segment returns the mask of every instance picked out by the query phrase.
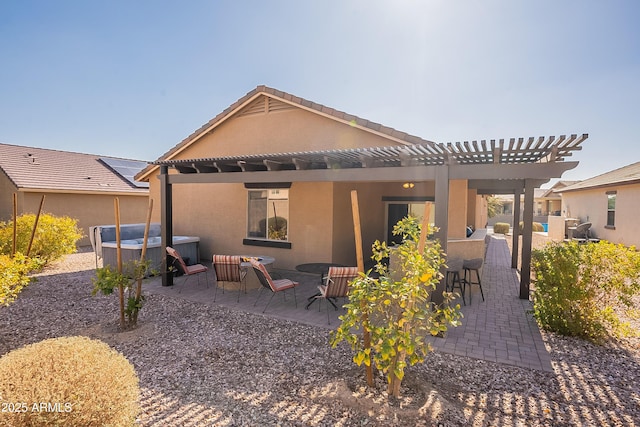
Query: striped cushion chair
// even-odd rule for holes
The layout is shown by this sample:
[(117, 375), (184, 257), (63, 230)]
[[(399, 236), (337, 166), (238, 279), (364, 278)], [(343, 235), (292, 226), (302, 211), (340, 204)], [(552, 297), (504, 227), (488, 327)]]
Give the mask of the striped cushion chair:
[[(242, 291), (243, 284), (246, 294), (246, 283), (245, 279), (247, 272), (247, 270), (241, 267), (241, 257), (236, 255), (213, 255), (213, 261), (214, 269), (216, 274), (217, 282), (222, 284), (223, 294), (224, 292), (224, 282), (232, 282), (239, 283), (238, 296), (237, 300), (239, 303), (239, 296)], [(217, 286), (216, 287), (216, 296), (217, 294)], [(216, 297), (214, 295), (214, 303)]]
[[(329, 268), (328, 273), (325, 279), (325, 284), (318, 286), (320, 293), (314, 296), (317, 299), (326, 299), (337, 310), (339, 309), (334, 302), (339, 297), (345, 298), (348, 294), (349, 283), (358, 276), (358, 267), (332, 267)], [(327, 305), (327, 311), (328, 323), (330, 324), (329, 310)]]
[[(200, 281), (200, 277), (199, 273), (205, 272), (205, 282), (208, 288), (208, 279), (207, 274), (208, 268), (201, 264), (190, 265), (186, 265), (183, 259), (180, 255), (174, 248), (167, 246), (166, 249), (168, 255), (175, 259), (173, 260), (174, 267), (180, 268), (186, 276), (183, 286), (185, 285), (191, 275), (197, 275), (198, 279), (198, 284)], [(181, 286), (178, 293), (181, 293), (182, 288)], [(174, 265), (177, 263), (177, 266)]]
[(297, 308), (297, 302), (295, 294), (295, 287), (299, 285), (299, 283), (288, 279), (273, 279), (265, 266), (255, 259), (251, 258), (250, 262), (262, 286), (259, 294), (254, 304), (255, 307), (264, 289), (270, 290), (272, 293), (271, 297), (268, 302), (263, 311), (264, 314), (273, 297), (277, 292), (285, 291), (288, 289), (293, 289), (294, 299)]

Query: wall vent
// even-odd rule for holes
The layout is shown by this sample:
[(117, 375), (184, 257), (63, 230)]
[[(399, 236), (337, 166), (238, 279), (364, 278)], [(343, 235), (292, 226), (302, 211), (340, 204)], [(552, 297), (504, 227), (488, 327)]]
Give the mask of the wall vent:
[(270, 112), (274, 112), (286, 110), (294, 108), (292, 105), (265, 96), (261, 96), (252, 102), (243, 109), (239, 114), (239, 116), (247, 116), (259, 114), (265, 114)]

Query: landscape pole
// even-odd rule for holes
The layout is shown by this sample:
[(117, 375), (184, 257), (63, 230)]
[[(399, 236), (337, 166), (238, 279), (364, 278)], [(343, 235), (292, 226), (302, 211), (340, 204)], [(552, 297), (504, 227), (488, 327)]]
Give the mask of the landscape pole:
[(11, 257), (13, 258), (16, 252), (17, 242), (17, 193), (14, 192), (13, 195), (13, 239)]
[(43, 206), (45, 199), (45, 195), (43, 195), (40, 203), (38, 212), (36, 216), (34, 225), (26, 253), (26, 256), (29, 257), (32, 246), (35, 236), (39, 219), (40, 216), (43, 208)]
[[(352, 211), (353, 215), (355, 240), (357, 261), (357, 265), (359, 273), (364, 273), (364, 265), (362, 243), (361, 228), (357, 192), (356, 190), (352, 190), (351, 193)], [(366, 304), (363, 300), (362, 305), (363, 345), (365, 350), (370, 348), (371, 346), (370, 332), (368, 326), (368, 315), (366, 311)], [(367, 358), (368, 364), (365, 362), (365, 367), (367, 380), (367, 384), (372, 388), (374, 384), (373, 379), (373, 372), (370, 352)]]
[[(122, 274), (122, 265), (121, 244), (120, 221), (120, 217), (119, 198), (116, 197), (114, 200), (114, 204), (116, 224), (116, 243), (117, 265), (117, 270), (119, 274)], [(121, 329), (124, 329), (125, 325), (124, 308), (124, 286), (120, 283), (119, 284), (120, 315), (120, 321)]]

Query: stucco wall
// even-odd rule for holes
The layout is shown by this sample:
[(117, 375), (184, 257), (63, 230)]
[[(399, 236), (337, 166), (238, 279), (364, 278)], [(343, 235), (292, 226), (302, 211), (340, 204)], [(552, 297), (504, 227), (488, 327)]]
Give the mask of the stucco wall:
[(18, 190), (8, 178), (4, 172), (0, 170), (0, 221), (6, 221), (10, 220), (13, 214), (13, 194)]
[[(248, 254), (261, 254), (275, 257), (277, 268), (293, 269), (297, 264), (308, 262), (351, 262), (354, 242), (351, 218), (349, 190), (343, 187), (341, 197), (334, 196), (334, 183), (299, 183), (292, 183), (289, 193), (290, 224), (288, 232), (291, 249), (249, 246), (241, 243), (246, 236), (247, 206), (247, 191), (242, 184), (182, 184), (173, 186), (173, 209), (174, 233), (200, 236), (201, 240), (201, 257), (208, 259), (215, 253)], [(279, 152), (394, 145), (389, 140), (297, 108), (293, 109), (230, 118), (174, 158), (179, 159), (214, 157), (252, 153)], [(160, 189), (157, 172), (150, 179), (150, 195), (158, 208), (154, 213), (154, 220), (160, 221)]]
[[(297, 264), (311, 262), (333, 262), (355, 265), (355, 250), (350, 193), (352, 189), (358, 189), (365, 261), (370, 258), (372, 241), (385, 239), (386, 216), (384, 196), (398, 197), (425, 196), (434, 197), (434, 182), (417, 182), (413, 189), (405, 190), (400, 183), (307, 183), (293, 182), (289, 191), (290, 220), (288, 234), (291, 249), (250, 246), (242, 244), (246, 235), (247, 207), (247, 191), (242, 184), (181, 184), (173, 186), (173, 209), (174, 233), (199, 236), (201, 240), (201, 256), (207, 260), (215, 253), (270, 255), (276, 258), (276, 268), (293, 269)], [(271, 153), (394, 145), (391, 140), (301, 109), (296, 108), (274, 112), (231, 117), (174, 157), (178, 159), (206, 158), (253, 153)], [(464, 237), (467, 217), (467, 181), (460, 181), (453, 184), (450, 200), (450, 233)], [(160, 221), (160, 193), (158, 176), (151, 176), (150, 181), (150, 194), (157, 208), (153, 216), (156, 221)]]
[[(566, 192), (562, 194), (563, 201), (562, 210), (564, 215), (578, 218), (583, 222), (592, 222), (592, 230), (596, 237), (616, 243), (620, 243), (628, 246), (633, 245), (640, 247), (640, 228), (638, 224), (638, 214), (640, 210), (640, 184)], [(606, 228), (607, 220), (607, 191), (617, 191), (615, 221), (615, 229)]]
[(287, 152), (394, 145), (390, 140), (326, 118), (298, 108), (294, 109), (246, 116), (232, 117), (201, 138), (178, 156), (182, 158), (196, 158), (257, 153)]
[(298, 264), (306, 262), (329, 262), (332, 258), (331, 232), (325, 232), (332, 229), (333, 213), (332, 183), (292, 183), (289, 193), (289, 220), (288, 237), (293, 248), (289, 249), (244, 245), (243, 241), (247, 236), (247, 191), (242, 184), (182, 184), (173, 186), (173, 234), (200, 236), (200, 256), (209, 261), (214, 253), (224, 254), (265, 255), (276, 257), (276, 268), (292, 269)]
[[(58, 216), (68, 216), (78, 220), (78, 225), (85, 236), (78, 242), (78, 246), (91, 245), (88, 237), (89, 227), (97, 225), (106, 225), (115, 223), (114, 196), (109, 195), (46, 193), (43, 211)], [(118, 196), (120, 203), (120, 211), (121, 223), (141, 223), (145, 221), (148, 207), (148, 196)], [(30, 193), (22, 193), (22, 202), (19, 202), (19, 213), (37, 213), (43, 193)]]

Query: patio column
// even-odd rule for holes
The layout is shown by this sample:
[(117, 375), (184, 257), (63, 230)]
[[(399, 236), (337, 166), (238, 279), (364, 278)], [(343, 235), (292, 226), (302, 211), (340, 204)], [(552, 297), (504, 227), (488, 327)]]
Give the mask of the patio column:
[[(434, 235), (440, 242), (443, 251), (447, 253), (448, 226), (449, 188), (449, 165), (445, 165), (436, 167), (435, 180), (435, 227), (439, 229)], [(432, 295), (432, 301), (436, 304), (441, 304), (443, 300), (442, 293), (446, 288), (445, 278), (446, 279), (445, 269), (443, 267), (442, 272), (444, 277), (437, 286), (436, 290)]]
[(521, 277), (519, 298), (528, 300), (529, 296), (531, 256), (532, 248), (532, 229), (533, 217), (534, 195), (534, 182), (529, 179), (525, 180), (523, 223), (524, 222), (522, 249)]
[(172, 185), (168, 181), (168, 166), (164, 165), (160, 167), (160, 189), (161, 219), (161, 254), (162, 259), (161, 268), (162, 286), (173, 286), (173, 274), (169, 274), (168, 269), (168, 257), (165, 248), (171, 246), (173, 238), (172, 233)]
[(512, 243), (512, 262), (511, 267), (517, 269), (518, 267), (519, 243), (519, 225), (520, 213), (521, 193), (521, 189), (517, 188), (514, 193), (513, 218)]

